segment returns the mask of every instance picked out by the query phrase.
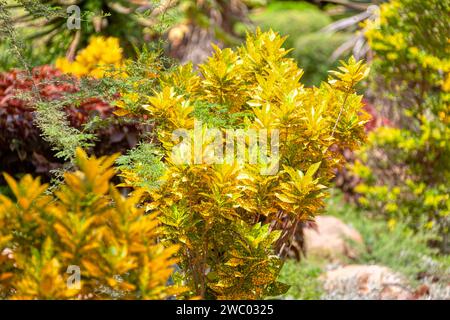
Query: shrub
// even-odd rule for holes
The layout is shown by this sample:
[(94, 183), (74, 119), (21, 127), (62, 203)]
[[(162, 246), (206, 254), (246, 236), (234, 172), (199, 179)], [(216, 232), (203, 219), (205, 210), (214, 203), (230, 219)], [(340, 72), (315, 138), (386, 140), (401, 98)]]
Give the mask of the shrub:
[[(361, 182), (361, 178), (353, 173), (351, 169), (351, 165), (356, 159), (356, 154), (350, 150), (346, 149), (341, 151), (346, 160), (349, 165), (339, 169), (336, 173), (334, 180), (334, 186), (340, 189), (343, 193), (347, 202), (356, 203), (360, 195), (356, 192), (356, 188)], [(367, 133), (369, 133), (377, 128), (381, 126), (386, 126), (391, 125), (391, 122), (386, 118), (380, 115), (380, 113), (367, 99), (363, 99), (364, 109), (368, 114), (369, 112), (371, 118), (365, 125), (365, 129)]]
[(263, 30), (267, 31), (271, 29), (285, 36), (289, 36), (285, 43), (285, 48), (295, 48), (294, 44), (296, 40), (310, 33), (318, 31), (330, 23), (331, 23), (331, 19), (324, 13), (316, 9), (307, 9), (303, 10), (284, 10), (266, 11), (253, 17), (254, 22)]
[[(51, 52), (52, 50), (47, 51), (39, 50), (31, 45), (30, 43), (24, 43), (21, 49), (21, 53), (31, 65), (36, 66), (43, 65), (51, 63), (55, 56)], [(21, 63), (20, 58), (10, 50), (11, 46), (9, 39), (3, 38), (0, 47), (0, 72), (10, 71), (16, 68), (21, 68), (23, 67)]]
[(441, 236), (441, 248), (448, 251), (448, 237), (450, 222), (450, 191), (448, 182), (450, 178), (450, 128), (449, 107), (450, 51), (448, 15), (450, 11), (450, 3), (446, 1), (419, 1), (407, 0), (390, 2), (381, 6), (380, 26), (369, 23), (367, 37), (374, 53), (372, 85), (375, 91), (375, 103), (392, 122), (392, 126), (379, 128), (369, 135), (368, 144), (361, 154), (353, 169), (365, 181), (357, 189), (363, 196), (360, 200), (361, 204), (386, 217), (393, 224), (399, 219), (405, 220), (413, 230), (430, 229)]
[[(160, 186), (148, 188), (147, 209), (160, 215), (166, 242), (180, 245), (180, 276), (176, 279), (190, 288), (191, 294), (205, 298), (236, 299), (257, 299), (282, 293), (288, 288), (276, 280), (283, 262), (274, 253), (284, 256), (290, 245), (290, 240), (301, 222), (312, 219), (323, 207), (324, 190), (329, 185), (334, 169), (342, 165), (343, 158), (331, 146), (355, 148), (365, 139), (364, 126), (368, 116), (361, 110), (361, 98), (352, 87), (369, 72), (363, 64), (352, 59), (342, 64), (341, 72), (334, 72), (328, 82), (317, 88), (306, 88), (299, 81), (303, 73), (282, 47), (284, 39), (273, 32), (262, 33), (258, 30), (255, 36), (249, 34), (246, 44), (235, 50), (218, 48), (207, 62), (199, 66), (200, 75), (194, 73), (190, 65), (180, 66), (160, 76), (160, 88), (151, 96), (137, 95), (146, 102), (137, 109), (135, 103), (120, 102), (121, 113), (134, 112), (143, 114), (155, 119), (158, 137), (162, 150), (166, 167), (164, 174), (158, 178)], [(226, 161), (220, 161), (218, 155), (225, 144), (222, 136), (225, 128), (238, 129), (268, 130), (267, 144), (279, 148), (279, 160), (272, 153), (267, 162), (259, 151), (256, 163), (242, 163), (234, 152)], [(145, 185), (146, 176), (137, 176), (137, 169), (131, 176), (125, 171), (121, 174), (133, 185)], [(219, 133), (219, 143), (213, 146), (207, 128), (216, 128)], [(195, 151), (197, 142), (189, 143), (194, 134), (202, 137), (200, 153)], [(185, 132), (183, 143), (172, 139), (172, 134)], [(126, 163), (128, 170), (132, 169), (132, 160)], [(251, 151), (247, 151), (246, 159), (251, 158)], [(273, 137), (279, 132), (279, 142)], [(263, 149), (264, 144), (260, 141), (259, 148)], [(280, 171), (273, 170), (279, 164)]]
[[(155, 215), (144, 215), (144, 209), (136, 207), (143, 192), (136, 191), (132, 196), (124, 198), (109, 182), (115, 172), (111, 167), (116, 157), (90, 158), (78, 148), (76, 162), (80, 171), (65, 174), (65, 183), (59, 187), (54, 196), (45, 195), (46, 186), (27, 174), (18, 182), (6, 174), (5, 177), (14, 195), (14, 200), (0, 195), (0, 291), (3, 298), (20, 299), (57, 299), (80, 298), (99, 299), (103, 298), (160, 299), (181, 292), (181, 289), (167, 286), (167, 282), (173, 271), (173, 264), (177, 261), (173, 255), (178, 251), (176, 246), (164, 247), (157, 242), (158, 232), (158, 222)], [(81, 281), (78, 289), (68, 278), (69, 266), (80, 268)]]
[(303, 79), (304, 83), (308, 85), (320, 85), (320, 82), (326, 80), (328, 75), (328, 70), (337, 67), (340, 62), (331, 59), (333, 52), (351, 36), (345, 33), (327, 34), (319, 31), (332, 22), (331, 18), (326, 14), (308, 4), (303, 10), (286, 9), (268, 10), (260, 14), (255, 14), (252, 20), (264, 30), (272, 29), (288, 37), (284, 45), (285, 48), (293, 48), (290, 56), (296, 59), (303, 69), (305, 73)]
[(292, 54), (299, 64), (303, 66), (305, 73), (304, 80), (305, 84), (312, 85), (317, 85), (328, 77), (328, 70), (329, 70), (338, 66), (338, 61), (332, 59), (333, 52), (349, 38), (349, 34), (341, 33), (328, 34), (319, 32), (316, 32), (299, 37), (295, 40), (294, 47)]
[(305, 1), (278, 1), (274, 0), (276, 1), (269, 1), (269, 3), (267, 6), (267, 10), (270, 11), (295, 10), (314, 10), (318, 8), (314, 5), (316, 4), (309, 3)]
[[(15, 26), (21, 27), (29, 36), (30, 41), (34, 46), (34, 50), (45, 48), (44, 52), (54, 57), (66, 54), (69, 61), (73, 60), (79, 48), (85, 48), (92, 36), (114, 37), (118, 39), (127, 57), (136, 57), (136, 50), (145, 47), (159, 47), (165, 40), (169, 40), (166, 47), (170, 56), (179, 59), (183, 62), (192, 61), (199, 63), (212, 51), (211, 42), (232, 45), (240, 41), (234, 30), (235, 22), (247, 20), (247, 4), (252, 5), (252, 1), (243, 0), (225, 1), (215, 1), (182, 0), (166, 1), (144, 0), (137, 1), (133, 0), (107, 1), (103, 0), (85, 0), (74, 3), (54, 0), (39, 1), (33, 0), (10, 4), (6, 1), (0, 1), (1, 10), (11, 17), (7, 24), (9, 29)], [(67, 27), (76, 20), (75, 11), (66, 11), (75, 4), (79, 9), (80, 17), (80, 25), (78, 29)], [(39, 23), (39, 30), (33, 27)]]

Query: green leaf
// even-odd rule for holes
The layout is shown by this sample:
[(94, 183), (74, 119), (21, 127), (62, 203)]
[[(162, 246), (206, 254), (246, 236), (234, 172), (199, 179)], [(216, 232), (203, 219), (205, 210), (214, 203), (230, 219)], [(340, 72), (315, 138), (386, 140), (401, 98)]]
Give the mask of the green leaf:
[(315, 163), (311, 165), (308, 169), (306, 173), (306, 176), (312, 177), (317, 171), (319, 168), (321, 164), (321, 160), (320, 162)]

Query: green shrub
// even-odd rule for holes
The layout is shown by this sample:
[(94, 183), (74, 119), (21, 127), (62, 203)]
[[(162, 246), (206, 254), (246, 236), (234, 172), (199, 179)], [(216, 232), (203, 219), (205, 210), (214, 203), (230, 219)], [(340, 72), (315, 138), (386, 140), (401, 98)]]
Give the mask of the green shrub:
[(311, 85), (318, 85), (322, 81), (326, 80), (328, 74), (328, 70), (335, 68), (338, 64), (338, 60), (332, 60), (331, 57), (334, 51), (347, 40), (351, 35), (343, 33), (328, 34), (316, 32), (298, 38), (294, 44), (293, 56), (303, 68), (305, 73), (303, 79), (306, 84)]
[(267, 6), (267, 10), (271, 11), (292, 10), (316, 10), (317, 8), (316, 6), (310, 3), (303, 1), (271, 1), (269, 5)]
[(285, 48), (295, 48), (290, 54), (291, 57), (295, 58), (305, 71), (304, 80), (305, 84), (312, 85), (318, 85), (327, 78), (328, 70), (337, 66), (338, 62), (330, 59), (333, 52), (343, 43), (348, 39), (349, 35), (344, 33), (330, 34), (324, 34), (319, 31), (333, 21), (330, 17), (313, 6), (302, 2), (298, 3), (299, 9), (296, 9), (297, 4), (289, 2), (285, 3), (276, 3), (270, 6), (262, 13), (253, 16), (253, 20), (264, 30), (271, 29), (289, 37), (285, 43)]
[(407, 222), (412, 230), (418, 231), (429, 229), (439, 236), (442, 250), (449, 251), (450, 209), (450, 59), (450, 26), (448, 19), (450, 12), (450, 2), (437, 0), (422, 1), (410, 0), (389, 2), (381, 7), (380, 24), (373, 22), (369, 23), (366, 36), (374, 53), (372, 82), (372, 86), (376, 96), (375, 105), (388, 115), (393, 127), (380, 127), (369, 135), (369, 142), (353, 169), (364, 181), (357, 189), (363, 196), (359, 202), (371, 210), (384, 216), (393, 224), (400, 220)]
[(330, 23), (331, 23), (331, 19), (324, 13), (318, 10), (309, 9), (304, 11), (292, 10), (284, 10), (266, 11), (253, 17), (256, 24), (260, 26), (262, 30), (267, 30), (271, 29), (280, 33), (280, 34), (289, 36), (284, 45), (285, 48), (293, 48), (296, 39), (312, 32), (318, 31)]
[[(100, 0), (85, 0), (74, 3), (50, 0), (46, 1), (20, 1), (13, 6), (3, 3), (4, 8), (10, 11), (13, 24), (31, 33), (32, 44), (35, 48), (44, 47), (59, 51), (60, 55), (67, 50), (74, 53), (71, 47), (75, 49), (79, 46), (84, 47), (91, 36), (99, 33), (109, 36), (114, 36), (120, 39), (127, 51), (133, 52), (133, 46), (141, 45), (144, 41), (146, 34), (145, 26), (149, 23), (136, 13), (139, 5), (131, 1), (121, 1), (111, 2)], [(80, 29), (69, 29), (68, 25), (75, 16), (73, 11), (66, 12), (75, 3), (80, 11)], [(40, 28), (35, 28), (36, 22), (40, 22)]]

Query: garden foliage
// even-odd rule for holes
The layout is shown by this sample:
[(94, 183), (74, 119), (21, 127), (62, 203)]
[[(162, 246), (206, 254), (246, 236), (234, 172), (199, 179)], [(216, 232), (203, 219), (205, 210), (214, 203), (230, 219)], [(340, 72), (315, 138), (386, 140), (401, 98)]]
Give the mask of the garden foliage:
[[(87, 156), (82, 150), (78, 148), (76, 160), (79, 171), (65, 174), (65, 181), (52, 196), (45, 194), (48, 185), (42, 185), (39, 180), (27, 175), (17, 182), (10, 176), (4, 175), (14, 195), (12, 200), (0, 194), (0, 293), (3, 298), (20, 299), (58, 299), (81, 298), (97, 299), (106, 298), (139, 299), (161, 299), (182, 292), (181, 288), (167, 286), (176, 258), (177, 246), (164, 246), (156, 241), (159, 234), (158, 221), (155, 215), (144, 215), (144, 209), (137, 207), (142, 193), (137, 190), (129, 197), (124, 198), (110, 182), (116, 171), (111, 167), (117, 156), (96, 158)], [(73, 267), (79, 267), (81, 280), (78, 284), (68, 277), (73, 274)]]
[[(332, 20), (326, 13), (306, 3), (279, 3), (253, 17), (263, 29), (247, 35), (246, 42), (233, 50), (222, 46), (236, 44), (242, 39), (235, 30), (237, 20), (247, 24), (247, 5), (258, 6), (259, 0), (75, 1), (81, 12), (81, 29), (67, 29), (68, 1), (0, 1), (0, 50), (9, 45), (8, 54), (0, 53), (0, 67), (9, 70), (0, 74), (0, 171), (4, 171), (0, 195), (0, 299), (262, 299), (288, 293), (281, 269), (287, 256), (300, 253), (295, 246), (302, 228), (324, 210), (326, 197), (335, 175), (370, 136), (352, 167), (359, 204), (386, 218), (362, 228), (369, 252), (359, 260), (370, 263), (376, 259), (416, 277), (426, 271), (425, 255), (438, 250), (425, 247), (430, 233), (440, 236), (441, 249), (449, 251), (450, 205), (450, 43), (450, 0), (393, 0), (382, 5), (380, 19), (367, 21), (364, 29), (373, 54), (373, 70), (368, 104), (355, 88), (369, 73), (368, 66), (352, 57), (338, 63), (330, 60), (333, 51), (350, 36), (346, 33), (324, 34), (320, 31)], [(291, 291), (312, 298), (321, 295), (317, 278), (321, 268), (307, 268)], [(26, 173), (33, 172), (62, 179), (50, 186)], [(287, 275), (299, 272), (288, 264)], [(345, 5), (362, 8), (358, 3), (346, 1)], [(35, 64), (53, 61), (55, 66)]]
[(442, 249), (448, 250), (448, 236), (450, 225), (450, 117), (450, 26), (449, 22), (450, 2), (437, 0), (423, 1), (408, 0), (398, 1), (394, 0), (381, 6), (380, 22), (369, 22), (367, 35), (370, 46), (374, 53), (372, 85), (376, 97), (375, 102), (385, 116), (389, 118), (392, 125), (380, 127), (369, 135), (368, 144), (360, 154), (360, 160), (355, 163), (353, 170), (365, 180), (356, 190), (362, 194), (359, 202), (376, 213), (384, 214), (392, 225), (399, 219), (407, 221), (413, 230), (430, 229), (441, 236)]
[[(306, 84), (317, 85), (322, 81), (327, 78), (328, 70), (335, 68), (339, 65), (339, 61), (333, 59), (333, 53), (344, 43), (350, 38), (350, 34), (341, 32), (339, 33), (328, 34), (320, 31), (303, 35), (297, 38), (294, 43), (294, 48), (292, 55), (304, 69), (306, 78), (305, 80)], [(349, 56), (349, 52), (342, 56), (342, 59)]]
[[(343, 63), (339, 71), (332, 72), (329, 80), (318, 87), (306, 88), (300, 81), (303, 73), (282, 46), (285, 39), (271, 31), (263, 33), (259, 29), (255, 35), (248, 35), (246, 44), (236, 50), (216, 48), (214, 54), (199, 68), (200, 74), (195, 73), (190, 64), (172, 69), (159, 75), (160, 88), (149, 95), (128, 92), (118, 104), (120, 114), (135, 113), (142, 114), (154, 119), (165, 167), (156, 184), (148, 188), (147, 210), (158, 214), (163, 227), (163, 241), (181, 246), (179, 255), (181, 271), (175, 279), (190, 288), (191, 294), (205, 298), (234, 299), (256, 299), (279, 294), (288, 288), (276, 280), (283, 262), (277, 254), (283, 256), (290, 245), (290, 239), (302, 221), (311, 220), (323, 207), (323, 199), (335, 169), (343, 164), (343, 158), (334, 147), (355, 149), (365, 138), (364, 125), (369, 117), (362, 109), (361, 96), (355, 93), (354, 86), (367, 75), (368, 70), (365, 65), (352, 59)], [(267, 130), (269, 138), (266, 147), (272, 142), (274, 132), (279, 132), (279, 161), (248, 163), (238, 162), (236, 154), (224, 161), (217, 161), (218, 150), (210, 147), (212, 139), (207, 133), (206, 128), (216, 128), (223, 139), (224, 129), (240, 129)], [(202, 152), (196, 153), (194, 143), (183, 149), (172, 135), (177, 130), (193, 130), (201, 120), (200, 131)], [(133, 158), (128, 156), (123, 174), (126, 184), (143, 187), (148, 176), (135, 174), (144, 170), (133, 170)], [(267, 167), (276, 164), (281, 169), (270, 175), (261, 174)], [(187, 154), (191, 154), (186, 163), (178, 161)], [(135, 165), (138, 169), (143, 162), (137, 161)], [(226, 144), (221, 139), (220, 148)], [(245, 143), (250, 144), (248, 136)]]
[[(217, 1), (187, 0), (142, 0), (138, 1), (128, 0), (109, 1), (103, 0), (62, 1), (52, 0), (22, 0), (20, 1), (1, 1), (0, 4), (11, 13), (11, 27), (16, 26), (21, 27), (22, 34), (27, 36), (26, 47), (33, 46), (32, 52), (26, 52), (33, 60), (42, 61), (36, 51), (40, 51), (48, 55), (50, 59), (45, 59), (43, 63), (49, 63), (56, 57), (64, 55), (72, 62), (80, 48), (86, 47), (93, 36), (113, 37), (118, 39), (126, 57), (136, 57), (138, 50), (146, 46), (150, 47), (164, 42), (167, 54), (184, 62), (188, 61), (201, 62), (212, 51), (211, 42), (227, 45), (237, 44), (241, 40), (234, 31), (235, 24), (240, 21), (246, 21), (247, 5), (253, 5), (252, 0)], [(0, 66), (12, 64), (0, 55)], [(40, 25), (39, 31), (34, 27)]]

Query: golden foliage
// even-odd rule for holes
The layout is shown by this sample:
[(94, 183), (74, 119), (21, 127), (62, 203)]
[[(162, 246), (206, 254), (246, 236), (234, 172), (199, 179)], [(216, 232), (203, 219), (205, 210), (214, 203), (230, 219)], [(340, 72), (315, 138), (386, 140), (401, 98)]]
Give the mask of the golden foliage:
[[(369, 117), (362, 109), (361, 97), (355, 91), (354, 86), (367, 75), (368, 70), (365, 65), (352, 59), (342, 65), (339, 72), (335, 72), (328, 82), (312, 88), (305, 88), (300, 81), (303, 72), (292, 59), (286, 57), (287, 51), (281, 47), (285, 39), (271, 31), (262, 34), (259, 29), (255, 35), (248, 35), (246, 44), (236, 50), (216, 48), (212, 57), (199, 67), (200, 74), (195, 74), (190, 66), (182, 66), (161, 75), (161, 89), (150, 96), (142, 98), (148, 102), (140, 108), (142, 113), (156, 120), (158, 137), (166, 155), (167, 169), (160, 188), (151, 191), (147, 211), (158, 213), (164, 227), (164, 240), (181, 245), (180, 259), (181, 274), (178, 280), (191, 288), (191, 294), (205, 298), (234, 299), (258, 299), (286, 292), (287, 286), (276, 281), (282, 262), (274, 253), (275, 246), (281, 253), (289, 244), (289, 234), (294, 232), (299, 222), (312, 219), (323, 207), (324, 189), (329, 185), (335, 169), (342, 165), (342, 157), (335, 149), (347, 147), (354, 150), (365, 139), (364, 126)], [(259, 161), (255, 164), (241, 163), (234, 157), (230, 163), (211, 163), (211, 153), (205, 131), (218, 124), (222, 135), (225, 128), (264, 129), (268, 132), (268, 145), (275, 130), (279, 131), (280, 170), (271, 175), (260, 174), (268, 165)], [(196, 120), (203, 120), (201, 132), (203, 152), (195, 153), (195, 141), (192, 150), (175, 148), (179, 142), (171, 137), (174, 130), (191, 130)], [(201, 161), (180, 164), (176, 161), (184, 151), (194, 151), (194, 157)], [(285, 220), (291, 228), (280, 231)]]
[(101, 78), (108, 74), (116, 72), (109, 69), (114, 68), (120, 68), (123, 64), (122, 48), (120, 46), (118, 38), (110, 37), (94, 36), (90, 38), (89, 45), (78, 53), (74, 61), (70, 61), (66, 58), (58, 58), (56, 62), (56, 67), (65, 73), (71, 74), (77, 77), (88, 76), (96, 78)]
[[(79, 171), (65, 174), (65, 183), (59, 188), (54, 197), (45, 195), (46, 185), (40, 184), (39, 180), (27, 175), (18, 181), (5, 174), (8, 184), (14, 195), (15, 201), (0, 194), (0, 249), (3, 253), (0, 257), (0, 291), (3, 297), (15, 299), (47, 299), (92, 298), (97, 299), (117, 297), (128, 299), (160, 299), (182, 292), (181, 288), (167, 287), (167, 282), (173, 271), (173, 266), (178, 260), (174, 257), (179, 247), (173, 246), (165, 247), (157, 242), (159, 232), (158, 221), (155, 215), (144, 215), (144, 209), (137, 207), (143, 192), (135, 191), (132, 196), (125, 198), (109, 183), (114, 174), (112, 165), (117, 156), (96, 158), (87, 156), (82, 150), (77, 149), (76, 161)], [(68, 266), (79, 266), (81, 273), (81, 280), (79, 288), (68, 286)]]

